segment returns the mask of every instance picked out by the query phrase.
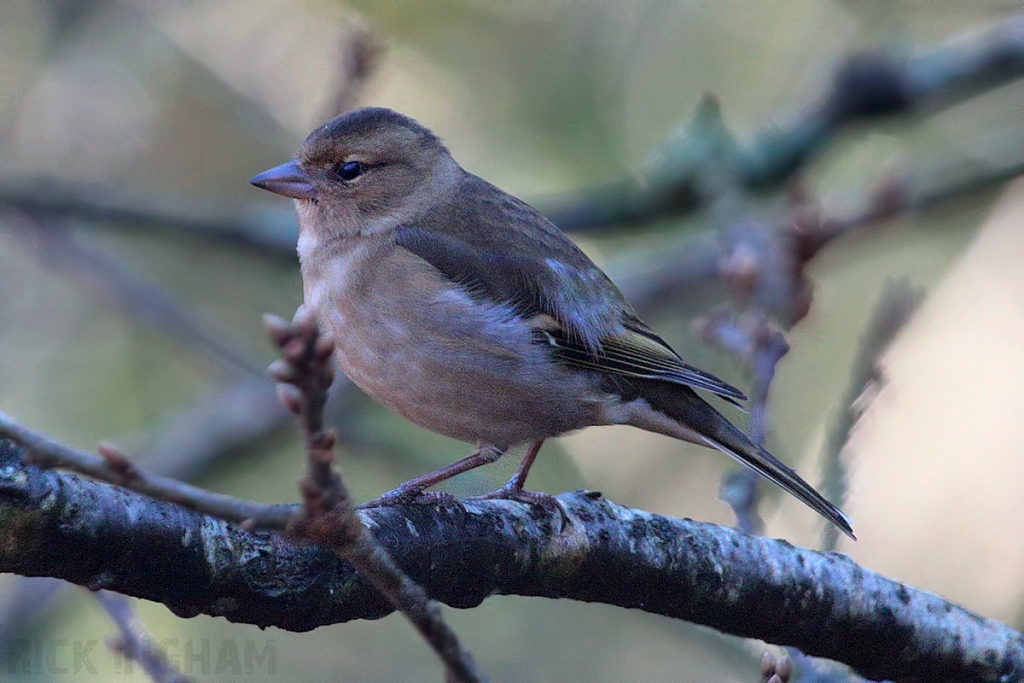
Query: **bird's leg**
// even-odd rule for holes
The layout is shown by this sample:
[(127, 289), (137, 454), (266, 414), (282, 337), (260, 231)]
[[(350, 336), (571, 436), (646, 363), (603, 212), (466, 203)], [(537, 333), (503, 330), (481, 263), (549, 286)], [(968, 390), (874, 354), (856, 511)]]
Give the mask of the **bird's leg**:
[(543, 444), (543, 440), (532, 443), (513, 475), (504, 486), (492, 492), (478, 496), (469, 497), (469, 500), (507, 499), (526, 503), (539, 505), (557, 512), (561, 519), (561, 529), (565, 527), (568, 522), (567, 512), (561, 502), (554, 496), (548, 493), (527, 491), (523, 488), (527, 477)]
[(371, 508), (415, 502), (432, 503), (453, 498), (448, 494), (438, 492), (424, 493), (425, 489), (438, 484), (462, 473), (496, 461), (500, 458), (504, 451), (492, 445), (480, 445), (474, 454), (455, 463), (403, 483), (393, 490), (386, 493), (376, 500), (361, 504), (358, 508)]
[(531, 445), (511, 478), (504, 488), (508, 488), (511, 490), (522, 492), (528, 475), (544, 442), (540, 440)]

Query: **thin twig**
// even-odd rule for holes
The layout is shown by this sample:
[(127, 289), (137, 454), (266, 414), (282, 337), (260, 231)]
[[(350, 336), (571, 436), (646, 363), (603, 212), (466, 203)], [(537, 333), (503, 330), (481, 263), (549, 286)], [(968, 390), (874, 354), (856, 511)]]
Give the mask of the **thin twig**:
[(129, 659), (139, 663), (154, 683), (190, 683), (194, 680), (186, 676), (175, 668), (147, 630), (133, 609), (130, 598), (110, 591), (100, 590), (94, 593), (95, 597), (108, 613), (118, 628), (120, 635), (107, 641), (109, 647)]
[(274, 383), (265, 378), (247, 376), (238, 381), (223, 383), (206, 391), (187, 406), (167, 415), (159, 426), (146, 435), (145, 444), (135, 460), (137, 464), (152, 473), (184, 480), (193, 480), (204, 473), (214, 464), (230, 453), (237, 453), (265, 441), (273, 434), (292, 424), (293, 417), (277, 398)]
[[(993, 164), (979, 171), (966, 172), (956, 167), (940, 167), (893, 175), (883, 179), (858, 202), (858, 207), (851, 211), (827, 213), (825, 217), (810, 224), (804, 223), (795, 227), (801, 231), (808, 257), (813, 257), (820, 249), (839, 237), (909, 213), (927, 210), (949, 201), (954, 201), (976, 192), (985, 190), (1024, 174), (1024, 160), (1016, 160), (1008, 163)], [(990, 142), (988, 146), (975, 146), (982, 155), (990, 148), (995, 158), (997, 142)], [(1018, 141), (1009, 144), (1020, 146)]]
[[(267, 439), (273, 433), (292, 423), (292, 417), (277, 398), (273, 383), (266, 378), (246, 376), (240, 380), (213, 388), (196, 400), (194, 404), (169, 416), (147, 438), (148, 442), (133, 462), (150, 473), (192, 482), (221, 459)], [(43, 614), (54, 614), (64, 598), (71, 596), (65, 582), (32, 577), (16, 577), (6, 592), (4, 605), (0, 606), (0, 650), (13, 638), (21, 637), (22, 631)]]
[[(763, 311), (750, 311), (738, 318), (721, 309), (695, 322), (700, 335), (706, 342), (729, 352), (752, 372), (754, 380), (750, 395), (750, 418), (749, 437), (755, 444), (763, 446), (768, 430), (768, 396), (778, 362), (789, 352), (789, 346), (782, 332), (770, 323)], [(737, 528), (748, 533), (760, 533), (763, 523), (758, 511), (758, 484), (762, 477), (747, 467), (724, 475), (719, 496), (731, 506), (737, 518)]]
[(298, 226), (293, 208), (282, 202), (236, 202), (209, 199), (203, 200), (183, 195), (144, 193), (97, 183), (81, 183), (53, 177), (25, 176), (0, 176), (0, 206), (15, 208), (30, 214), (58, 216), (119, 225), (197, 235), (255, 249), (269, 254), (294, 260)]
[(31, 629), (44, 618), (55, 612), (63, 599), (72, 591), (66, 590), (71, 587), (64, 581), (46, 577), (35, 577), (15, 576), (4, 589), (3, 604), (0, 608), (0, 651), (7, 651), (12, 642), (22, 637), (26, 629)]
[[(810, 257), (802, 251), (800, 241), (791, 233), (764, 227), (758, 239), (756, 225), (745, 232), (755, 238), (738, 244), (731, 263), (722, 268), (724, 277), (735, 293), (752, 301), (751, 307), (742, 315), (736, 317), (721, 309), (695, 322), (697, 329), (706, 342), (729, 352), (751, 371), (754, 379), (750, 395), (750, 419), (749, 436), (754, 443), (763, 446), (768, 432), (768, 397), (778, 364), (789, 351), (789, 346), (782, 331), (770, 322), (770, 306), (792, 324), (801, 318), (810, 304), (810, 289), (803, 275), (803, 266)], [(760, 533), (763, 523), (758, 511), (760, 475), (747, 468), (724, 475), (719, 496), (731, 506), (737, 519), (737, 528), (748, 533)], [(784, 683), (792, 672), (791, 661), (784, 656), (777, 671), (771, 658), (762, 660), (762, 669), (767, 683)], [(831, 673), (823, 673), (815, 661), (806, 657), (796, 648), (790, 648), (792, 656), (801, 660), (813, 679), (824, 683), (832, 678)], [(838, 506), (843, 499), (828, 496)], [(744, 245), (753, 243), (754, 247), (743, 249)], [(767, 291), (756, 296), (758, 289)]]
[[(276, 366), (278, 379), (302, 368), (302, 372), (292, 376), (306, 384), (307, 393), (278, 392), (287, 407), (300, 414), (311, 457), (309, 476), (303, 479), (302, 490), (306, 503), (303, 514), (297, 514), (293, 506), (269, 506), (212, 492), (169, 478), (151, 474), (138, 467), (112, 445), (101, 445), (99, 456), (75, 449), (27, 428), (0, 411), (0, 433), (26, 447), (26, 460), (39, 467), (67, 469), (239, 525), (244, 529), (287, 531), (338, 550), (414, 623), (445, 664), (455, 680), (471, 682), (484, 680), (450, 628), (441, 619), (439, 606), (428, 599), (423, 589), (406, 577), (363, 526), (337, 473), (331, 468), (334, 434), (323, 430), (322, 412), (327, 390), (330, 346), (316, 342), (315, 327), (298, 325), (305, 332), (313, 331), (313, 344), (290, 333), (281, 338), (283, 355), (290, 366)], [(295, 368), (295, 362), (317, 360), (319, 367)], [(320, 375), (307, 375), (313, 370), (319, 370)]]
[(442, 619), (439, 605), (429, 599), (423, 588), (408, 578), (369, 532), (356, 511), (352, 498), (337, 469), (333, 466), (335, 434), (323, 426), (323, 410), (334, 375), (331, 359), (333, 344), (321, 338), (313, 320), (304, 308), (300, 308), (291, 324), (275, 316), (265, 316), (264, 320), (273, 340), (281, 350), (282, 358), (271, 366), (271, 372), (280, 383), (278, 393), (282, 401), (300, 420), (307, 449), (307, 470), (299, 486), (303, 496), (303, 513), (290, 527), (291, 532), (331, 549), (342, 559), (347, 561), (413, 623), (444, 663), (452, 680), (469, 683), (484, 680), (468, 651), (463, 648), (454, 632)]
[(33, 237), (38, 240), (40, 261), (45, 265), (57, 268), (85, 285), (87, 289), (98, 292), (106, 301), (114, 301), (131, 314), (188, 347), (199, 351), (222, 367), (228, 367), (237, 374), (239, 370), (253, 376), (264, 376), (263, 366), (254, 351), (211, 319), (172, 296), (168, 291), (127, 267), (123, 262), (75, 239), (65, 222), (51, 216), (24, 214), (16, 217), (15, 234), (25, 238)]
[(126, 488), (156, 499), (174, 503), (193, 511), (199, 512), (255, 530), (286, 530), (292, 518), (291, 506), (270, 506), (216, 493), (169, 478), (151, 474), (137, 467), (113, 446), (101, 444), (99, 456), (74, 448), (27, 428), (5, 413), (0, 412), (0, 433), (25, 447), (27, 460), (33, 465), (43, 468), (62, 468), (81, 473), (98, 480)]
[[(870, 406), (885, 380), (880, 363), (882, 356), (918, 308), (925, 294), (903, 280), (890, 280), (884, 285), (873, 313), (861, 338), (860, 347), (852, 368), (850, 381), (837, 414), (825, 448), (823, 471), (823, 494), (840, 507), (845, 500), (847, 491), (847, 466), (843, 458), (844, 450), (858, 422)], [(824, 550), (835, 550), (839, 535), (826, 528), (823, 533), (822, 546)]]

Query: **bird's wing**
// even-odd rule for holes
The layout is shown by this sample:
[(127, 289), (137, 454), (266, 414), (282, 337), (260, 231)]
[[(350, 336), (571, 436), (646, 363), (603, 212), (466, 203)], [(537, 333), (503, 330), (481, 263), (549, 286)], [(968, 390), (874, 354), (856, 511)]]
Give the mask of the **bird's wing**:
[(570, 364), (624, 376), (665, 381), (683, 385), (713, 393), (734, 402), (745, 400), (746, 396), (739, 390), (723, 381), (684, 362), (669, 345), (637, 318), (626, 315), (625, 332), (604, 338), (599, 349), (593, 352), (573, 342), (571, 336), (548, 330), (540, 330), (554, 348), (556, 357)]
[(567, 364), (609, 374), (665, 381), (708, 391), (732, 401), (746, 399), (740, 390), (683, 362), (671, 347), (640, 320), (625, 297), (596, 265), (548, 220), (527, 205), (473, 176), (468, 177), (457, 212), (443, 207), (418, 218), (415, 226), (401, 226), (394, 232), (397, 245), (422, 258), (450, 280), (464, 287), (470, 295), (511, 307), (521, 317), (533, 321), (538, 342), (550, 344), (554, 358)]

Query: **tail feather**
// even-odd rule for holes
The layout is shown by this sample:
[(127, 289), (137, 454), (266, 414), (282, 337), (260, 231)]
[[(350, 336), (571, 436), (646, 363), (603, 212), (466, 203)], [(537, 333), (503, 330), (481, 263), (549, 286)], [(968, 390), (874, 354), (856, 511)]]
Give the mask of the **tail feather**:
[(652, 383), (638, 392), (644, 400), (628, 421), (635, 426), (715, 448), (762, 475), (810, 507), (855, 541), (851, 521), (841, 510), (826, 499), (794, 471), (763, 448), (755, 444), (716, 410), (693, 391), (659, 383)]
[(719, 450), (762, 475), (807, 505), (836, 526), (852, 539), (856, 540), (849, 517), (824, 497), (793, 470), (776, 458), (766, 450), (757, 446), (730, 424), (729, 426), (746, 443), (739, 443), (740, 439), (730, 439), (730, 443), (704, 436), (706, 444)]

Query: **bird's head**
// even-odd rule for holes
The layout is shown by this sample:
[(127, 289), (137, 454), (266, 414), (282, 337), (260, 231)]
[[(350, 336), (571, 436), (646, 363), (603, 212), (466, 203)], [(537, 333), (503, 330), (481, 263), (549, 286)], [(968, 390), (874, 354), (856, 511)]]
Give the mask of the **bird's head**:
[(396, 226), (440, 199), (453, 187), (461, 170), (435, 135), (412, 119), (385, 108), (363, 108), (338, 116), (309, 135), (301, 146), (296, 159), (258, 175), (250, 181), (255, 186), (298, 200), (301, 228), (341, 236), (376, 233)]

